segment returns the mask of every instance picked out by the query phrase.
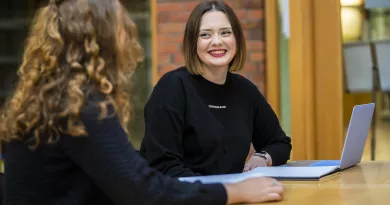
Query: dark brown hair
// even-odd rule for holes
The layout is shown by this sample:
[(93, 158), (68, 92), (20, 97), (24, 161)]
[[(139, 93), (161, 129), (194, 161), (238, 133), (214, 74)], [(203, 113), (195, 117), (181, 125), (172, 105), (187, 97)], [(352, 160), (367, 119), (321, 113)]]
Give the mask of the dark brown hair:
[(237, 71), (241, 70), (244, 66), (246, 61), (246, 47), (245, 40), (240, 22), (233, 10), (227, 4), (222, 1), (207, 1), (199, 3), (196, 7), (191, 13), (186, 25), (182, 46), (182, 53), (184, 57), (186, 66), (190, 73), (195, 74), (202, 74), (202, 63), (197, 54), (197, 43), (199, 36), (199, 32), (201, 20), (203, 15), (207, 12), (214, 11), (218, 11), (222, 12), (226, 14), (232, 27), (233, 33), (236, 40), (237, 47), (237, 51), (232, 61), (229, 66), (229, 71)]
[[(100, 117), (106, 117), (108, 104), (113, 106), (125, 130), (130, 116), (129, 94), (125, 89), (129, 87), (130, 76), (134, 71), (138, 62), (143, 59), (143, 51), (137, 40), (137, 33), (136, 28), (125, 9), (118, 0), (50, 0), (49, 4), (38, 11), (33, 21), (23, 54), (23, 59), (18, 71), (19, 80), (13, 94), (3, 108), (1, 119), (1, 140), (22, 139), (26, 133), (31, 132), (35, 139), (34, 147), (38, 146), (42, 141), (51, 142), (57, 141), (60, 133), (65, 133), (74, 136), (84, 136), (88, 134), (79, 118), (80, 110), (88, 103), (84, 87), (102, 93), (105, 97), (105, 101), (99, 103), (101, 110)], [(65, 119), (66, 124), (62, 125), (58, 122)], [(118, 41), (120, 35), (123, 42)]]

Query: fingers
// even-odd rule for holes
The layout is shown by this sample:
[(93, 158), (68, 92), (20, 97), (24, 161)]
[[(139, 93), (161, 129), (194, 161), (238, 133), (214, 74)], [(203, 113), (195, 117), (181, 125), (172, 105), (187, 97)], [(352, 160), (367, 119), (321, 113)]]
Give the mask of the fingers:
[(284, 189), (282, 185), (276, 185), (269, 188), (269, 193), (277, 193), (283, 195)]
[(248, 202), (255, 203), (271, 201), (278, 201), (282, 200), (283, 196), (284, 189), (281, 183), (274, 179), (269, 177), (254, 177), (256, 178), (247, 179), (243, 181), (238, 183), (237, 186), (241, 193), (243, 194), (244, 202)]
[(261, 177), (262, 180), (265, 180), (263, 181), (270, 184), (268, 185), (277, 186), (275, 185), (280, 185), (282, 184), (275, 179), (271, 177)]
[(284, 191), (282, 184), (273, 179), (272, 178), (271, 186), (269, 188), (268, 193), (266, 197), (266, 200), (269, 201), (279, 201), (283, 199), (283, 195)]
[(279, 201), (283, 199), (282, 195), (278, 193), (270, 193), (266, 196), (265, 200), (268, 201)]
[(261, 164), (255, 165), (257, 164), (246, 164), (244, 167), (243, 172), (246, 172), (251, 170), (257, 167), (265, 167), (265, 165)]
[(276, 180), (275, 179), (271, 179), (272, 183), (271, 181), (272, 186), (282, 186), (282, 184)]
[(251, 170), (255, 168), (256, 168), (256, 166), (250, 165), (245, 165), (243, 171), (244, 172), (250, 171)]
[(273, 194), (271, 193), (275, 193), (279, 195), (283, 198), (284, 193), (284, 189), (283, 185), (275, 180), (276, 183), (274, 183), (270, 186), (272, 187), (269, 187), (268, 193)]
[(264, 159), (260, 157), (252, 156), (245, 165), (243, 169), (243, 172), (246, 172), (251, 170), (257, 167), (265, 167), (268, 165), (266, 164)]

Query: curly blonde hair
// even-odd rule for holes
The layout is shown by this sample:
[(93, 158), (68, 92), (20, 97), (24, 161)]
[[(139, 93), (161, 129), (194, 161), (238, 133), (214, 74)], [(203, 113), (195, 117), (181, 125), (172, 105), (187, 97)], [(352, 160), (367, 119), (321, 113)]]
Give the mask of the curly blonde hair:
[[(131, 110), (129, 95), (130, 77), (139, 62), (143, 59), (143, 51), (137, 39), (136, 26), (130, 18), (127, 11), (118, 0), (51, 0), (49, 4), (38, 11), (34, 19), (26, 44), (23, 56), (23, 60), (18, 71), (19, 79), (14, 92), (2, 109), (1, 124), (1, 140), (7, 141), (13, 139), (23, 140), (26, 133), (31, 133), (35, 140), (31, 148), (35, 148), (42, 142), (53, 143), (58, 141), (61, 132), (73, 136), (84, 136), (88, 135), (79, 117), (79, 113), (88, 100), (84, 88), (102, 93), (105, 97), (105, 101), (99, 103), (101, 109), (100, 118), (106, 117), (108, 105), (112, 105), (126, 132), (127, 124), (130, 118)], [(66, 119), (65, 123), (58, 123)]]

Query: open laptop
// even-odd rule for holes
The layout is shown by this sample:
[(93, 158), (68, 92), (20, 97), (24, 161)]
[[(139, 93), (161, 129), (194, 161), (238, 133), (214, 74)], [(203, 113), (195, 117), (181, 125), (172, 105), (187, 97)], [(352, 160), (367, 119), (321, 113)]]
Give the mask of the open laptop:
[(340, 160), (301, 160), (292, 162), (282, 166), (274, 167), (258, 167), (250, 171), (254, 173), (261, 174), (265, 176), (272, 177), (282, 180), (318, 180), (323, 177), (354, 166), (361, 162), (362, 157), (372, 119), (375, 107), (375, 103), (370, 103), (368, 104), (363, 104), (354, 106), (345, 140), (341, 158)]
[(343, 170), (353, 166), (361, 162), (361, 160), (368, 135), (371, 122), (375, 107), (375, 103), (368, 103), (370, 104), (355, 105), (353, 109), (343, 149), (341, 159), (339, 160), (307, 160), (295, 161), (283, 166), (294, 167), (314, 167), (327, 166), (339, 168), (341, 170)]

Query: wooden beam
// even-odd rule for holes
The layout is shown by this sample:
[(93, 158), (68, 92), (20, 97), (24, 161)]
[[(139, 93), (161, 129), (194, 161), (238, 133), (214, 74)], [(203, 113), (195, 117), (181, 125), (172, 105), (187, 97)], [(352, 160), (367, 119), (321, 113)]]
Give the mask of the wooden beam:
[(291, 135), (293, 147), (292, 154), (292, 159), (297, 160), (312, 159), (316, 158), (314, 138), (315, 134), (314, 107), (315, 103), (314, 99), (313, 58), (313, 31), (312, 4), (312, 0), (295, 0), (290, 2), (290, 35), (289, 46), (290, 76), (291, 120)]
[(157, 49), (158, 41), (157, 37), (158, 27), (158, 23), (157, 4), (157, 0), (150, 0), (151, 15), (150, 22), (151, 20), (150, 26), (151, 24), (150, 32), (151, 30), (151, 42), (152, 50), (151, 48), (152, 56), (151, 60), (152, 62), (152, 66), (151, 70), (152, 78), (152, 85), (154, 86), (158, 81), (158, 47)]
[(271, 106), (280, 120), (280, 77), (279, 54), (279, 38), (278, 40), (279, 32), (279, 22), (278, 1), (272, 0), (274, 1), (265, 1), (265, 28), (266, 36), (265, 34), (266, 56), (266, 67), (265, 71), (266, 73), (265, 86), (266, 92), (265, 92), (267, 100)]
[(293, 146), (292, 157), (294, 160), (309, 159), (339, 159), (341, 154), (343, 138), (343, 119), (342, 114), (343, 104), (342, 93), (343, 95), (342, 70), (342, 55), (341, 48), (342, 44), (341, 29), (341, 22), (339, 1), (295, 0), (290, 2), (290, 25), (291, 31), (290, 42), (290, 75), (291, 109), (291, 135)]
[(316, 129), (317, 145), (317, 157), (320, 159), (340, 159), (343, 146), (344, 133), (343, 129), (343, 96), (344, 90), (343, 86), (342, 47), (341, 14), (340, 1), (323, 1), (313, 0), (314, 4), (314, 17), (315, 21), (314, 26), (315, 62), (314, 66), (316, 75), (315, 78), (316, 119), (317, 125)]

